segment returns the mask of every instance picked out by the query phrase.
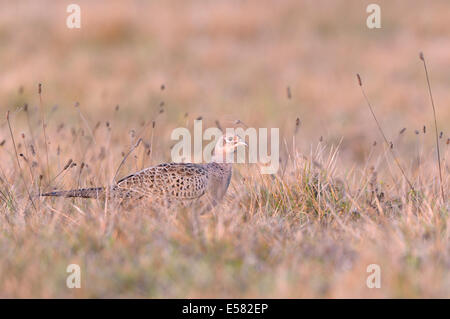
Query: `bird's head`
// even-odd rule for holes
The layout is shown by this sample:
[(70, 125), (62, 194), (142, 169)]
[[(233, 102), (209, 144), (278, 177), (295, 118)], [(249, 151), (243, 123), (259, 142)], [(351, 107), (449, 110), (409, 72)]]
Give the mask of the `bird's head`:
[(234, 134), (226, 134), (221, 137), (218, 141), (215, 147), (214, 152), (214, 158), (217, 159), (223, 159), (224, 162), (225, 160), (227, 155), (229, 154), (233, 154), (239, 145), (247, 146), (247, 145), (243, 139), (239, 136)]

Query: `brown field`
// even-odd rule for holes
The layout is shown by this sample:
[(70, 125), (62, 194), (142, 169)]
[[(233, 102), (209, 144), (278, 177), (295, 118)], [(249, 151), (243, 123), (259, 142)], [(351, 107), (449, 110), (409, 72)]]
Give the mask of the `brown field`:
[[(340, 298), (407, 298), (450, 298), (449, 140), (450, 128), (450, 1), (381, 1), (382, 29), (366, 28), (366, 7), (372, 1), (271, 1), (251, 0), (239, 1), (75, 1), (81, 5), (81, 29), (66, 28), (66, 6), (74, 1), (13, 1), (0, 3), (0, 145), (0, 297), (76, 298), (83, 297), (195, 298), (199, 297)], [(192, 128), (193, 120), (201, 116), (204, 126), (234, 127), (237, 119), (252, 127), (280, 127), (281, 167), (276, 175), (261, 175), (256, 164), (235, 164), (232, 182), (223, 203), (199, 218), (194, 211), (162, 212), (118, 209), (96, 200), (51, 198), (29, 200), (28, 193), (110, 184), (123, 158), (140, 137), (144, 140), (120, 168), (120, 176), (163, 162), (170, 161), (171, 131), (178, 126)], [(432, 110), (420, 50), (425, 53), (436, 109), (445, 199), (441, 198)], [(415, 188), (411, 190), (379, 133), (355, 78), (360, 73), (371, 104), (401, 166)], [(74, 263), (81, 265), (81, 289), (66, 288), (67, 266)], [(367, 265), (378, 264), (381, 268), (381, 289), (366, 287)], [(6, 118), (8, 110), (14, 144)], [(77, 165), (63, 169), (70, 159)], [(42, 93), (38, 95), (38, 83), (42, 83)]]

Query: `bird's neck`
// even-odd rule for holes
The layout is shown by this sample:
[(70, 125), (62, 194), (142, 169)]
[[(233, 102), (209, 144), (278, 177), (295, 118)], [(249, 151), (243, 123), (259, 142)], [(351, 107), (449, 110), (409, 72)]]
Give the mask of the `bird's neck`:
[[(212, 157), (211, 158), (211, 162), (219, 164), (226, 164), (227, 166), (230, 165), (231, 167), (231, 163), (227, 163), (227, 154), (225, 150), (221, 149), (216, 149)], [(235, 155), (233, 154), (232, 154), (233, 156)]]
[(232, 171), (232, 163), (225, 163), (217, 162), (213, 160), (208, 164), (208, 165), (213, 168), (214, 167), (219, 168), (224, 172), (228, 173)]
[(231, 170), (232, 166), (232, 163), (228, 163), (224, 162), (216, 161), (213, 159), (212, 160), (209, 164), (213, 164), (215, 166), (220, 167), (224, 169)]

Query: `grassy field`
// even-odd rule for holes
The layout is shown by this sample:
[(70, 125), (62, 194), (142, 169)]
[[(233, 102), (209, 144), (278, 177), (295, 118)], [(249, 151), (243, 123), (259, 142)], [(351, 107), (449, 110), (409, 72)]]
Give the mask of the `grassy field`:
[[(0, 125), (0, 297), (76, 298), (81, 297), (184, 297), (357, 298), (450, 297), (449, 141), (450, 105), (450, 29), (448, 0), (424, 1), (376, 1), (381, 7), (382, 29), (367, 29), (366, 24), (368, 1), (189, 1), (142, 1), (78, 1), (81, 7), (81, 29), (66, 28), (66, 6), (73, 1), (30, 1), (0, 3), (0, 111), (3, 115)], [(224, 201), (208, 214), (199, 217), (192, 211), (161, 212), (115, 208), (95, 200), (28, 197), (39, 192), (110, 184), (124, 156), (140, 137), (144, 140), (120, 168), (119, 177), (170, 159), (170, 134), (175, 127), (191, 127), (197, 117), (202, 117), (204, 126), (234, 127), (237, 119), (252, 127), (280, 127), (280, 170), (275, 175), (261, 175), (256, 164), (235, 164), (233, 178)], [(444, 192), (447, 198), (441, 196), (432, 110), (420, 50), (425, 53), (436, 108)], [(362, 75), (365, 90), (392, 149), (386, 146), (360, 90), (355, 74)], [(68, 289), (66, 266), (75, 263), (81, 266), (81, 289)], [(379, 264), (381, 271), (381, 288), (369, 289), (366, 284), (369, 264)], [(405, 171), (403, 176), (394, 158)]]

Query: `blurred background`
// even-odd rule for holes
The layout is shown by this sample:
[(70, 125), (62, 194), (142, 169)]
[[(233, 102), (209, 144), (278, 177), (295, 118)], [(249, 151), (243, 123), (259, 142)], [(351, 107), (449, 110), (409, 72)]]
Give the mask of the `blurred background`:
[[(326, 297), (449, 297), (450, 266), (448, 203), (439, 200), (433, 118), (420, 51), (425, 53), (438, 116), (444, 185), (448, 185), (448, 167), (450, 116), (450, 1), (375, 1), (381, 8), (381, 30), (366, 27), (368, 1), (331, 0), (123, 1), (0, 1), (0, 240), (0, 297)], [(237, 165), (224, 205), (198, 222), (195, 214), (183, 211), (172, 214), (112, 209), (95, 200), (43, 199), (33, 208), (26, 193), (109, 184), (120, 166), (119, 177), (170, 159), (171, 131), (179, 126), (191, 128), (195, 119), (202, 117), (204, 126), (234, 127), (237, 119), (251, 127), (280, 127), (283, 166), (294, 144), (298, 152), (280, 174), (262, 177), (251, 165)], [(419, 192), (411, 192), (388, 154), (357, 83), (356, 73), (360, 73), (368, 96), (389, 141), (393, 142), (398, 158)], [(83, 289), (70, 290), (65, 286), (68, 262), (83, 265)], [(367, 265), (379, 262), (383, 269), (382, 290), (366, 288)], [(81, 6), (81, 29), (66, 28), (67, 6), (73, 2)], [(144, 141), (121, 167), (121, 161), (140, 136)], [(14, 146), (5, 114), (9, 109)], [(316, 159), (324, 168), (316, 169)], [(43, 135), (43, 117), (47, 126)]]
[[(74, 1), (2, 1), (0, 9), (0, 42), (1, 46), (0, 103), (1, 112), (16, 109), (26, 102), (32, 107), (38, 104), (37, 85), (43, 83), (43, 105), (49, 113), (49, 126), (57, 127), (61, 122), (77, 121), (76, 101), (90, 125), (94, 126), (98, 119), (108, 120), (113, 117), (116, 104), (120, 106), (120, 120), (116, 120), (124, 133), (137, 128), (143, 120), (150, 121), (157, 116), (163, 103), (165, 112), (159, 116), (158, 144), (168, 145), (171, 131), (174, 127), (190, 125), (193, 119), (202, 116), (206, 126), (214, 126), (217, 119), (223, 127), (231, 127), (236, 118), (253, 127), (281, 127), (283, 138), (291, 139), (297, 116), (301, 123), (298, 140), (306, 150), (320, 139), (337, 144), (342, 138), (341, 153), (343, 157), (355, 161), (363, 161), (375, 140), (381, 140), (357, 84), (355, 73), (361, 73), (367, 93), (389, 138), (394, 139), (403, 127), (407, 128), (400, 146), (404, 155), (416, 152), (417, 138), (413, 132), (433, 123), (423, 66), (417, 55), (423, 51), (428, 62), (440, 126), (447, 138), (450, 119), (450, 71), (450, 3), (446, 1), (377, 1), (381, 8), (382, 29), (368, 29), (366, 8), (372, 1), (244, 1), (77, 1), (81, 8), (81, 29), (66, 28), (67, 6)], [(421, 138), (420, 143), (432, 147), (433, 137)], [(170, 148), (165, 146), (163, 160), (169, 156)]]

